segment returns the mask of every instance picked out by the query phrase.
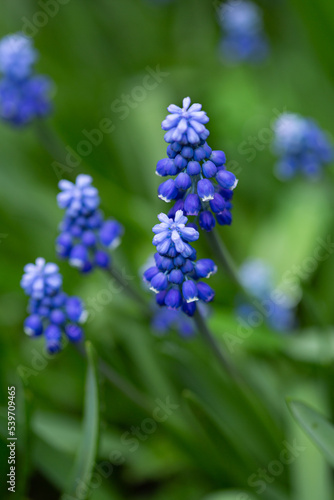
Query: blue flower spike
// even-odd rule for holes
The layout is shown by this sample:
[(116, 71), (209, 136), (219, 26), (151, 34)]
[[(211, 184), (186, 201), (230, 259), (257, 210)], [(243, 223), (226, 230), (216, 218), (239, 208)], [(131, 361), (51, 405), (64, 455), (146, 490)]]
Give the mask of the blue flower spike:
[(207, 278), (218, 270), (215, 264), (211, 259), (203, 259), (196, 261), (196, 250), (189, 244), (199, 239), (199, 233), (195, 228), (188, 224), (188, 219), (181, 210), (177, 210), (173, 219), (162, 213), (158, 215), (160, 223), (153, 227), (154, 236), (152, 241), (158, 252), (154, 255), (155, 265), (148, 268), (144, 273), (144, 279), (149, 285), (151, 290), (156, 293), (156, 301), (159, 306), (164, 306), (171, 310), (181, 310), (189, 316), (193, 316), (196, 310), (196, 304), (200, 299), (204, 302), (211, 302), (214, 297), (214, 291), (205, 283), (198, 280)]
[(52, 108), (49, 97), (52, 87), (51, 80), (47, 77), (34, 74), (34, 65), (38, 57), (38, 53), (34, 48), (31, 39), (18, 32), (17, 34), (8, 35), (0, 41), (0, 72), (2, 75), (0, 82), (0, 117), (5, 121), (15, 126), (23, 126), (28, 124), (36, 118), (42, 118), (46, 116), (50, 113)]
[(283, 113), (277, 120), (274, 127), (275, 136), (273, 146), (274, 152), (279, 158), (276, 168), (276, 174), (282, 180), (288, 180), (300, 173), (310, 179), (316, 180), (321, 177), (324, 167), (333, 161), (333, 148), (326, 135), (312, 119), (305, 118), (297, 114), (289, 113)]
[(58, 206), (65, 210), (65, 215), (60, 227), (60, 233), (56, 241), (57, 255), (61, 258), (67, 259), (70, 265), (86, 273), (91, 271), (95, 267), (108, 268), (111, 261), (109, 251), (116, 248), (120, 243), (124, 231), (122, 226), (118, 221), (110, 219), (105, 220), (99, 208), (100, 202), (98, 191), (92, 184), (92, 177), (79, 173), (74, 184), (66, 179), (59, 182), (60, 192), (57, 196)]
[(29, 297), (28, 311), (29, 315), (24, 322), (24, 330), (27, 335), (31, 337), (37, 337), (44, 335), (46, 343), (46, 348), (49, 353), (55, 353), (61, 350), (63, 333), (71, 342), (78, 342), (82, 340), (83, 336), (83, 331), (80, 325), (86, 320), (87, 314), (84, 309), (82, 301), (77, 297), (70, 297), (62, 291), (62, 277), (56, 264), (52, 263), (46, 263), (43, 258), (37, 258), (35, 264), (27, 264), (24, 269), (25, 272), (21, 281), (21, 286), (25, 292)]
[(166, 131), (164, 138), (168, 144), (167, 151), (167, 157), (157, 162), (156, 175), (163, 177), (172, 176), (176, 178), (166, 180), (160, 185), (158, 191), (159, 198), (166, 202), (174, 202), (174, 206), (168, 213), (169, 217), (174, 217), (178, 210), (182, 210), (186, 216), (196, 216), (202, 230), (211, 231), (216, 223), (223, 225), (230, 225), (233, 219), (231, 214), (233, 191), (238, 182), (234, 174), (225, 169), (226, 158), (223, 151), (213, 151), (208, 145), (206, 141), (209, 135), (206, 125), (209, 119), (201, 104), (191, 104), (191, 99), (188, 97), (183, 100), (182, 108), (173, 104), (168, 107), (169, 114), (162, 123), (162, 129)]
[(248, 0), (239, 0), (237, 1), (224, 3), (221, 8), (219, 17), (220, 23), (223, 33), (221, 43), (221, 48), (225, 61), (232, 63), (238, 63), (243, 62), (258, 63), (263, 61), (268, 54), (268, 42), (264, 30), (262, 12), (258, 5)]

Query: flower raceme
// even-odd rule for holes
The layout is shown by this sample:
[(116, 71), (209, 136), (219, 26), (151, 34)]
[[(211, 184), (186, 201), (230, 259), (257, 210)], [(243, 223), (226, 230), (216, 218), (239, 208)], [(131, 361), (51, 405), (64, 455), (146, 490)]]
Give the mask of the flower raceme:
[(105, 268), (109, 267), (110, 263), (110, 257), (107, 250), (116, 248), (119, 244), (123, 233), (123, 228), (121, 224), (115, 220), (104, 220), (103, 214), (99, 209), (100, 200), (97, 189), (92, 186), (92, 179), (89, 175), (79, 174), (76, 179), (75, 183), (63, 179), (59, 183), (60, 192), (57, 197), (59, 207), (65, 210), (65, 215), (60, 227), (60, 233), (56, 241), (56, 248), (58, 256), (62, 258), (68, 259), (71, 266), (79, 268), (83, 272), (88, 272), (92, 270), (94, 266)]
[(0, 41), (0, 71), (4, 77), (0, 80), (0, 117), (4, 120), (16, 126), (22, 126), (27, 124), (36, 118), (45, 116), (49, 114), (51, 110), (49, 95), (51, 88), (51, 81), (47, 77), (34, 74), (33, 66), (36, 61), (38, 56), (37, 52), (33, 47), (31, 40), (22, 34), (18, 34), (8, 35)]
[(37, 258), (35, 264), (27, 264), (24, 269), (25, 272), (21, 281), (21, 286), (25, 292), (30, 298), (28, 308), (29, 315), (24, 322), (24, 330), (26, 334), (32, 337), (36, 337), (44, 335), (46, 342), (46, 348), (49, 353), (57, 353), (61, 348), (61, 344), (63, 332), (71, 342), (77, 342), (81, 340), (83, 336), (83, 331), (79, 324), (85, 321), (87, 315), (79, 298), (74, 296), (70, 297), (62, 291), (62, 277), (56, 264), (52, 263), (46, 263), (43, 258)]
[(156, 174), (163, 177), (171, 176), (176, 178), (166, 180), (160, 185), (158, 191), (158, 197), (167, 202), (175, 201), (174, 206), (168, 214), (172, 218), (178, 210), (182, 210), (186, 216), (197, 216), (200, 226), (203, 230), (211, 231), (215, 225), (216, 221), (221, 225), (230, 225), (232, 220), (231, 214), (233, 191), (237, 184), (237, 180), (234, 174), (225, 169), (226, 158), (223, 151), (212, 151), (206, 141), (210, 133), (205, 126), (209, 119), (199, 103), (191, 105), (191, 101), (189, 97), (183, 99), (183, 107), (181, 108), (173, 104), (167, 108), (170, 113), (162, 123), (162, 129), (166, 131), (164, 138), (169, 145), (167, 149), (167, 158), (160, 160), (157, 165)]
[(217, 271), (215, 263), (210, 259), (203, 259), (196, 261), (196, 250), (189, 244), (199, 238), (199, 232), (191, 226), (187, 225), (188, 220), (180, 209), (172, 219), (163, 213), (158, 216), (161, 223), (153, 227), (154, 236), (153, 242), (158, 252), (154, 255), (155, 265), (146, 270), (144, 274), (144, 280), (150, 285), (150, 289), (156, 293), (156, 301), (158, 305), (174, 310), (182, 309), (188, 316), (193, 316), (196, 310), (196, 301), (201, 300), (208, 303), (214, 299), (214, 292), (210, 286), (199, 280), (208, 277)]
[(268, 54), (268, 43), (265, 35), (263, 26), (262, 13), (259, 7), (253, 2), (246, 0), (239, 0), (235, 2), (228, 2), (222, 5), (220, 13), (220, 22), (223, 32), (223, 37), (221, 43), (221, 47), (224, 57), (227, 61), (236, 63), (245, 61), (252, 62), (258, 62), (263, 60)]
[(291, 113), (283, 113), (276, 121), (274, 129), (275, 134), (273, 146), (274, 152), (281, 158), (276, 166), (276, 172), (278, 177), (284, 180), (290, 179), (300, 172), (310, 178), (317, 178), (321, 176), (323, 167), (333, 160), (333, 149), (326, 135), (313, 120)]

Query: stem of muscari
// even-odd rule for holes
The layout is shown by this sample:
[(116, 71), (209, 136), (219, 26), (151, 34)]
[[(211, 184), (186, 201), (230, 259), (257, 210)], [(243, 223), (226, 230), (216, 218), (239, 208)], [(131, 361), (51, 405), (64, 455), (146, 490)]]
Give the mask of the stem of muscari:
[[(65, 162), (66, 149), (62, 141), (51, 127), (44, 121), (37, 121), (35, 124), (35, 128), (38, 138), (50, 155), (56, 160), (60, 162)], [(143, 308), (147, 314), (152, 315), (148, 304), (136, 289), (131, 286), (115, 268), (110, 267), (105, 270), (115, 279), (125, 292)]]
[(239, 374), (229, 360), (225, 355), (220, 346), (213, 335), (208, 327), (204, 318), (201, 313), (197, 307), (195, 312), (194, 319), (199, 332), (202, 336), (205, 341), (209, 346), (212, 350), (216, 357), (220, 365), (224, 371), (238, 382), (242, 381)]
[(230, 254), (227, 249), (222, 240), (218, 237), (216, 229), (214, 229), (211, 231), (206, 233), (207, 238), (214, 252), (230, 277), (239, 288), (246, 297), (251, 304), (263, 315), (267, 315), (266, 311), (258, 299), (251, 294), (245, 289), (240, 280), (237, 268)]
[(125, 292), (143, 308), (148, 315), (151, 315), (151, 310), (148, 303), (137, 290), (130, 285), (128, 280), (127, 280), (120, 274), (118, 270), (113, 267), (106, 268), (106, 270), (110, 275), (122, 288)]

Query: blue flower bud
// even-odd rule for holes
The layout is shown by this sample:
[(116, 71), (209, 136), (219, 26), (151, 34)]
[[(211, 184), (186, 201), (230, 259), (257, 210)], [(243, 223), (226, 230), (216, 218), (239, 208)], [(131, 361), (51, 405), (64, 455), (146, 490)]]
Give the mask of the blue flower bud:
[(210, 259), (201, 259), (197, 261), (195, 265), (196, 275), (199, 278), (208, 278), (217, 271), (217, 267), (215, 263)]
[(202, 229), (206, 231), (211, 231), (215, 225), (215, 220), (211, 212), (207, 211), (203, 211), (205, 212), (201, 212), (199, 218), (199, 224)]
[(213, 289), (207, 284), (203, 282), (199, 282), (197, 283), (198, 297), (205, 302), (209, 302), (213, 300), (215, 295), (215, 293)]
[(57, 254), (61, 257), (68, 257), (72, 248), (72, 237), (70, 233), (62, 233), (57, 237), (56, 242), (56, 250)]
[(203, 148), (206, 154), (206, 158), (210, 158), (211, 154), (212, 154), (212, 150), (206, 142), (205, 142), (203, 146)]
[(186, 259), (184, 264), (182, 265), (181, 270), (183, 274), (190, 274), (193, 270), (194, 269), (194, 265), (190, 259)]
[(230, 225), (232, 221), (232, 214), (227, 209), (220, 212), (222, 213), (216, 214), (216, 217), (218, 224), (223, 225)]
[(224, 165), (226, 162), (226, 156), (224, 152), (222, 151), (212, 151), (210, 158), (210, 159), (217, 167), (220, 166)]
[(200, 199), (205, 202), (206, 201), (212, 200), (214, 198), (214, 194), (215, 192), (214, 187), (211, 181), (207, 179), (202, 179), (198, 182), (197, 187), (197, 192)]
[(61, 349), (61, 336), (62, 332), (60, 328), (61, 327), (51, 324), (45, 329), (44, 336), (45, 334), (47, 352), (52, 353), (52, 354), (60, 351)]
[(216, 179), (219, 185), (223, 188), (227, 189), (231, 189), (233, 190), (237, 185), (238, 181), (233, 173), (225, 170), (219, 170), (216, 175)]
[(86, 261), (88, 261), (88, 251), (86, 247), (83, 245), (79, 244), (75, 246), (74, 246), (71, 251), (69, 257), (69, 262), (71, 266), (76, 267), (79, 269), (83, 269), (84, 266)]
[(81, 323), (85, 321), (87, 316), (87, 314), (83, 307), (83, 304), (81, 300), (77, 297), (73, 296), (74, 297), (69, 297), (66, 302), (65, 308), (68, 319), (72, 322), (76, 322)]
[(169, 179), (160, 185), (158, 189), (158, 197), (164, 201), (169, 202), (177, 197), (178, 193), (178, 190), (173, 179)]
[(41, 335), (43, 332), (43, 324), (38, 314), (34, 314), (32, 315), (27, 317), (24, 322), (24, 331), (27, 335), (32, 336), (32, 337)]
[[(175, 185), (177, 188), (185, 191), (186, 190), (190, 187), (191, 187), (192, 183), (190, 176), (186, 173), (185, 172), (181, 172), (176, 178), (175, 181)], [(182, 203), (182, 199), (177, 201), (181, 201)]]
[(199, 213), (201, 208), (201, 203), (198, 195), (196, 194), (188, 194), (188, 195), (185, 200), (184, 205), (184, 212), (188, 215), (192, 216), (196, 215), (196, 217)]
[(198, 293), (196, 285), (192, 280), (188, 280), (183, 282), (182, 288), (182, 292), (184, 300), (188, 303), (193, 302), (198, 300)]
[(187, 260), (180, 254), (173, 259), (173, 262), (174, 266), (179, 267), (183, 266)]
[(168, 217), (174, 219), (177, 212), (178, 211), (180, 210), (183, 211), (184, 205), (184, 201), (181, 199), (180, 199), (176, 201), (173, 207), (169, 210), (168, 215)]
[(181, 151), (181, 154), (184, 158), (189, 160), (190, 159), (193, 157), (194, 151), (192, 147), (186, 146), (187, 147), (183, 147)]
[(188, 303), (185, 301), (183, 301), (182, 307), (182, 311), (186, 314), (191, 317), (195, 314), (196, 308), (196, 302), (192, 302)]
[(156, 294), (156, 303), (160, 306), (166, 305), (165, 304), (165, 299), (167, 291), (162, 291)]
[(171, 309), (178, 309), (182, 304), (182, 296), (179, 290), (174, 288), (171, 288), (166, 294), (164, 302), (167, 307)]
[(207, 161), (203, 163), (202, 168), (203, 173), (205, 177), (210, 178), (214, 177), (215, 176), (217, 172), (217, 168), (215, 164), (211, 161)]
[(168, 280), (167, 276), (164, 273), (160, 272), (154, 276), (151, 281), (151, 285), (150, 289), (156, 293), (158, 293), (162, 291), (167, 289), (168, 285)]
[(124, 232), (123, 226), (119, 222), (115, 220), (108, 220), (102, 224), (99, 234), (100, 240), (103, 245), (110, 249), (114, 249), (119, 245), (121, 241), (121, 237)]
[(181, 154), (179, 154), (175, 157), (174, 161), (175, 165), (176, 166), (178, 170), (180, 170), (184, 169), (187, 165), (188, 162), (187, 161)]
[(59, 326), (63, 325), (66, 321), (66, 317), (64, 313), (61, 309), (53, 309), (51, 312), (49, 317), (51, 322), (52, 323)]
[(82, 241), (83, 245), (88, 246), (86, 247), (91, 247), (95, 245), (97, 239), (95, 233), (91, 230), (89, 230), (82, 233)]
[(33, 47), (31, 39), (20, 33), (5, 36), (0, 42), (0, 71), (8, 77), (14, 80), (21, 80), (29, 77), (32, 71), (32, 67), (38, 56), (37, 52)]
[(206, 157), (206, 152), (204, 148), (200, 146), (194, 150), (194, 160), (198, 162), (204, 160)]
[[(177, 153), (173, 150), (171, 145), (168, 145), (167, 150), (167, 154), (170, 159), (174, 159), (176, 157)], [(158, 175), (162, 175), (160, 174), (159, 174), (156, 170), (156, 174)]]
[(73, 324), (67, 324), (65, 328), (65, 333), (71, 342), (78, 342), (82, 340), (83, 336), (83, 332), (82, 328), (79, 325), (71, 323)]
[(148, 283), (150, 283), (153, 278), (159, 271), (158, 267), (154, 266), (149, 268), (144, 272), (143, 276), (144, 280)]
[(193, 176), (199, 175), (201, 171), (201, 166), (199, 162), (197, 161), (190, 161), (187, 166), (187, 171), (188, 175)]
[(219, 193), (215, 193), (214, 197), (215, 198), (208, 203), (210, 203), (210, 207), (212, 211), (212, 212), (217, 213), (221, 212), (225, 209), (226, 205), (226, 203), (224, 199)]
[(156, 174), (159, 176), (166, 176), (170, 175), (172, 176), (176, 174), (177, 172), (177, 168), (173, 160), (166, 158), (168, 159), (163, 159), (158, 161), (156, 169)]
[(170, 283), (177, 284), (179, 285), (180, 284), (184, 281), (184, 276), (183, 272), (179, 269), (173, 269), (169, 274), (168, 279)]
[(108, 268), (110, 264), (110, 257), (106, 252), (101, 250), (97, 250), (95, 253), (94, 258), (94, 263), (99, 267), (104, 268)]

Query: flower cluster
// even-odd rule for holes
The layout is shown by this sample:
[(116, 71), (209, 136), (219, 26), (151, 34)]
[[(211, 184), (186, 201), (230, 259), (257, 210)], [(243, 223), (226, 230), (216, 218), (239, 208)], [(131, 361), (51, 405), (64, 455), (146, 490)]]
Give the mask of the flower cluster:
[(74, 296), (70, 297), (62, 291), (62, 277), (56, 264), (52, 263), (46, 263), (43, 258), (37, 258), (35, 264), (27, 264), (24, 269), (25, 273), (22, 278), (21, 285), (26, 294), (30, 297), (28, 309), (29, 314), (24, 323), (24, 330), (27, 335), (34, 337), (44, 334), (46, 342), (46, 348), (49, 353), (57, 353), (61, 348), (62, 333), (72, 342), (77, 342), (81, 340), (83, 336), (83, 331), (79, 324), (85, 321), (86, 317), (82, 302), (79, 298)]
[(175, 310), (182, 309), (188, 316), (193, 316), (196, 310), (196, 301), (201, 300), (208, 303), (214, 299), (214, 292), (210, 286), (199, 280), (203, 278), (207, 278), (217, 270), (215, 263), (210, 259), (203, 259), (196, 261), (196, 250), (189, 244), (199, 238), (199, 233), (190, 225), (186, 225), (188, 220), (179, 209), (173, 219), (164, 214), (157, 216), (161, 223), (153, 227), (154, 236), (153, 243), (156, 247), (157, 252), (154, 256), (156, 265), (151, 267), (144, 272), (144, 280), (150, 285), (150, 289), (157, 294), (156, 299), (157, 305), (166, 306), (170, 309)]
[(225, 166), (226, 158), (223, 151), (212, 151), (206, 141), (210, 133), (205, 126), (209, 119), (199, 103), (190, 106), (192, 100), (188, 97), (183, 100), (183, 109), (173, 104), (167, 108), (170, 113), (162, 123), (162, 129), (166, 131), (164, 138), (169, 145), (167, 149), (168, 158), (159, 161), (156, 168), (156, 174), (163, 177), (176, 175), (175, 179), (169, 179), (160, 185), (158, 191), (159, 198), (167, 202), (176, 201), (168, 216), (173, 217), (178, 210), (182, 210), (186, 216), (198, 216), (199, 225), (203, 230), (211, 231), (215, 225), (216, 221), (221, 225), (230, 225), (232, 220), (231, 214), (233, 190), (237, 184), (237, 180), (233, 173), (226, 170)]
[(238, 0), (236, 1), (227, 3), (222, 5), (220, 12), (220, 23), (223, 30), (223, 37), (221, 43), (221, 48), (225, 59), (232, 62), (251, 61), (257, 62), (263, 60), (266, 56), (268, 52), (268, 44), (264, 32), (263, 26), (262, 13), (258, 6), (252, 2), (244, 0)]
[(103, 214), (99, 209), (100, 200), (97, 189), (92, 186), (92, 179), (89, 175), (79, 174), (76, 179), (75, 183), (63, 179), (59, 183), (60, 192), (57, 197), (58, 204), (60, 208), (65, 209), (65, 216), (60, 226), (60, 233), (56, 241), (56, 248), (58, 256), (69, 260), (70, 265), (78, 268), (83, 272), (90, 272), (95, 265), (102, 268), (108, 268), (110, 264), (110, 257), (107, 250), (117, 247), (123, 233), (123, 228), (120, 223), (115, 220), (104, 220)]
[(49, 97), (51, 86), (51, 82), (47, 77), (34, 74), (33, 66), (37, 59), (37, 52), (34, 48), (30, 39), (21, 34), (15, 34), (4, 37), (0, 42), (0, 72), (3, 76), (0, 82), (0, 115), (2, 119), (9, 122), (14, 125), (21, 126), (26, 124), (38, 117), (44, 117), (50, 112), (51, 108)]
[(275, 152), (280, 158), (276, 167), (276, 171), (279, 178), (286, 180), (291, 178), (299, 172), (311, 178), (316, 178), (320, 176), (322, 172), (322, 168), (333, 160), (333, 150), (326, 135), (313, 120), (291, 113), (284, 113), (277, 119), (274, 129), (275, 134), (273, 147)]
[[(272, 268), (259, 259), (254, 259), (245, 262), (241, 267), (239, 272), (240, 280), (244, 288), (255, 298), (262, 304), (266, 314), (265, 319), (269, 327), (280, 332), (286, 332), (290, 331), (296, 326), (295, 309), (295, 302), (292, 297), (280, 290), (278, 295), (274, 293), (275, 288)], [(237, 313), (247, 321), (256, 310), (252, 304), (241, 301), (237, 307)]]

